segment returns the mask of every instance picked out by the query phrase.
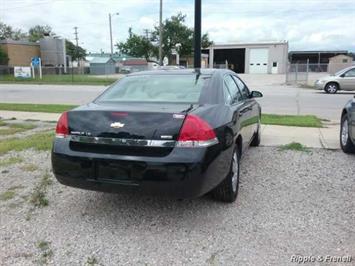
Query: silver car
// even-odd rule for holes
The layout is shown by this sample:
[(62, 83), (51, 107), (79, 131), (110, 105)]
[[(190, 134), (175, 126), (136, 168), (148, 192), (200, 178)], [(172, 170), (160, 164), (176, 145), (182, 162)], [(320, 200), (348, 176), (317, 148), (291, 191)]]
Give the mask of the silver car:
[(339, 90), (355, 91), (355, 66), (352, 66), (339, 71), (333, 75), (331, 75), (323, 77), (316, 81), (315, 86), (318, 89), (323, 90), (327, 93), (329, 93), (333, 94), (337, 92)]

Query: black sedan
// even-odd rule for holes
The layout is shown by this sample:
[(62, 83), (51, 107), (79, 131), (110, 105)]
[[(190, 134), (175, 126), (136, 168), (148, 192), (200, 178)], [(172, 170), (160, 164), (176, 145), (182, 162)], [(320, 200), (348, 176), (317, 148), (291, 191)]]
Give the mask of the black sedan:
[(347, 103), (342, 112), (341, 120), (340, 139), (340, 143), (342, 150), (346, 153), (355, 153), (355, 95), (354, 98)]
[(239, 179), (239, 164), (242, 153), (249, 145), (258, 146), (260, 142), (260, 126), (261, 108), (254, 98), (263, 96), (257, 91), (250, 92), (244, 82), (233, 71), (212, 69), (200, 70), (163, 70), (142, 72), (129, 75), (115, 83), (91, 103), (62, 114), (58, 122), (52, 152), (52, 161), (53, 171), (59, 182), (66, 185), (86, 189), (111, 192), (130, 189), (178, 198), (194, 198), (211, 192), (216, 199), (227, 202), (232, 202), (237, 198)]

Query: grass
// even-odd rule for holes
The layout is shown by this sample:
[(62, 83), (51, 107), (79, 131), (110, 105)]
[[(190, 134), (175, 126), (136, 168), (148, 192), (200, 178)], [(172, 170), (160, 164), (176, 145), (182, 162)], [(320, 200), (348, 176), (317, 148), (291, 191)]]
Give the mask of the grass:
[(0, 167), (5, 167), (15, 164), (23, 162), (23, 158), (19, 157), (11, 157), (7, 159), (4, 159), (0, 160)]
[(313, 115), (286, 115), (266, 114), (262, 114), (261, 121), (262, 124), (271, 125), (291, 126), (304, 127), (312, 127), (319, 128), (323, 126), (322, 121), (321, 119)]
[(1, 194), (0, 195), (0, 200), (2, 201), (6, 201), (11, 199), (15, 197), (16, 193), (16, 190), (25, 188), (21, 185), (16, 185), (18, 186), (13, 186), (11, 187), (6, 191)]
[[(22, 132), (36, 128), (36, 126), (32, 124), (24, 123), (7, 123), (3, 121), (0, 121), (1, 122), (0, 127), (0, 136), (5, 135), (10, 135)], [(4, 128), (5, 127), (7, 128)]]
[(86, 264), (87, 265), (95, 265), (99, 264), (99, 263), (96, 257), (95, 256), (91, 256), (89, 257), (88, 258)]
[(0, 155), (5, 154), (10, 151), (21, 151), (32, 148), (36, 150), (41, 151), (50, 150), (52, 145), (54, 134), (53, 132), (42, 132), (35, 134), (31, 135), (24, 138), (12, 138), (4, 140), (0, 140)]
[(26, 172), (33, 172), (37, 170), (38, 168), (38, 166), (34, 164), (27, 164), (23, 166), (22, 165), (21, 170), (22, 170)]
[(48, 264), (48, 260), (53, 256), (53, 251), (52, 251), (50, 246), (50, 242), (41, 240), (37, 243), (37, 247), (40, 251), (41, 252), (39, 261), (37, 262), (41, 265), (43, 265)]
[(48, 206), (48, 200), (46, 197), (47, 187), (52, 184), (52, 180), (50, 175), (48, 174), (50, 173), (47, 173), (43, 175), (40, 182), (34, 189), (33, 193), (31, 194), (30, 201), (35, 207), (43, 207)]
[(0, 194), (0, 200), (2, 201), (6, 201), (11, 199), (14, 198), (15, 194), (16, 196), (16, 192), (14, 190), (10, 190), (10, 189)]
[(284, 150), (283, 151), (287, 150), (298, 151), (305, 152), (309, 152), (310, 150), (305, 146), (301, 144), (296, 142), (294, 142), (284, 145), (280, 146), (280, 150)]
[(87, 75), (76, 75), (64, 74), (62, 75), (43, 75), (42, 79), (37, 78), (33, 79), (20, 79), (16, 78), (12, 75), (2, 75), (0, 78), (0, 83), (8, 83), (31, 84), (66, 84), (89, 85), (109, 85), (116, 81), (118, 78), (98, 77)]
[(0, 103), (0, 110), (14, 111), (31, 112), (35, 112), (56, 113), (62, 113), (62, 112), (70, 110), (78, 106), (73, 105), (69, 105), (51, 104), (27, 104), (7, 103)]

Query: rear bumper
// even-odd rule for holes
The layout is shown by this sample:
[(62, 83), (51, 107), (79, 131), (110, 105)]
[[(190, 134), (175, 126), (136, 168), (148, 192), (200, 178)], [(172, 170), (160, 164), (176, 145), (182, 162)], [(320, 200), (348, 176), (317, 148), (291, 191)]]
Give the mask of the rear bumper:
[(225, 177), (229, 169), (229, 150), (221, 151), (218, 145), (207, 148), (175, 148), (169, 155), (162, 157), (146, 157), (119, 155), (87, 153), (72, 151), (69, 145), (69, 141), (65, 139), (55, 139), (52, 152), (52, 164), (54, 175), (61, 184), (84, 189), (108, 192), (119, 192), (123, 190), (134, 190), (145, 193), (176, 198), (194, 198), (202, 195), (208, 192), (218, 185)]

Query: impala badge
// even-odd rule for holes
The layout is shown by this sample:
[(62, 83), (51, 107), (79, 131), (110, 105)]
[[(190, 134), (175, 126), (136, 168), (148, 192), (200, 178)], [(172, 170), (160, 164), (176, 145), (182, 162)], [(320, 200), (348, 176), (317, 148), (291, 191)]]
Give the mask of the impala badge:
[(115, 129), (121, 128), (125, 126), (125, 124), (118, 122), (115, 122), (111, 123), (110, 127), (113, 128), (117, 128)]

